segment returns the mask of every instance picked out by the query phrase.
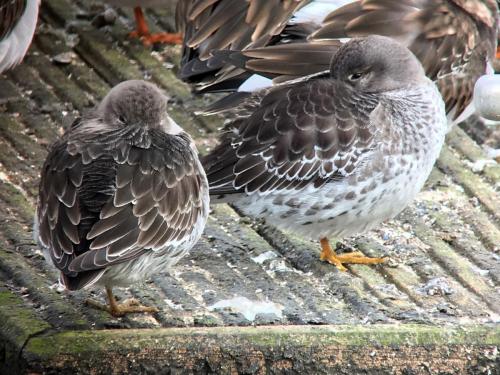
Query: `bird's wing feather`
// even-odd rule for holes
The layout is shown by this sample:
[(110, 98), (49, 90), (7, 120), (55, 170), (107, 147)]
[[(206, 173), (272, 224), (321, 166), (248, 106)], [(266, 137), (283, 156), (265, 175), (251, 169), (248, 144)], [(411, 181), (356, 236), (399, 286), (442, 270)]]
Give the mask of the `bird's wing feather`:
[[(312, 33), (305, 42), (295, 43), (284, 43), (280, 40), (276, 45), (218, 54), (219, 58), (232, 64), (240, 69), (240, 76), (245, 77), (241, 72), (249, 72), (271, 78), (276, 82), (280, 82), (327, 69), (332, 56), (338, 48), (339, 39), (365, 36), (375, 34), (387, 36), (397, 40), (409, 48), (420, 60), (428, 77), (435, 81), (444, 99), (447, 112), (452, 119), (456, 119), (471, 101), (474, 84), (479, 77), (487, 72), (487, 62), (495, 55), (495, 33), (498, 18), (496, 5), (490, 0), (483, 2), (473, 2), (465, 0), (362, 0), (355, 1), (332, 12), (326, 16), (321, 27)], [(220, 75), (203, 89), (208, 92), (218, 88), (226, 78), (224, 74)]]
[(233, 50), (240, 50), (267, 45), (272, 37), (279, 34), (291, 17), (294, 11), (308, 1), (302, 0), (253, 0), (249, 1), (235, 0), (192, 0), (179, 2), (177, 8), (177, 16), (178, 24), (184, 32), (185, 43), (183, 52), (181, 74), (181, 78), (196, 82), (208, 75), (220, 74), (229, 75), (234, 74), (234, 68), (227, 65), (223, 60), (212, 55), (212, 51)]
[[(48, 248), (56, 266), (68, 277), (77, 277), (79, 273), (93, 271), (137, 257), (147, 251), (153, 251), (170, 246), (174, 247), (194, 230), (194, 224), (205, 211), (204, 198), (207, 189), (203, 170), (190, 144), (188, 135), (172, 136), (159, 132), (149, 137), (153, 140), (148, 148), (124, 145), (116, 137), (101, 135), (99, 142), (91, 135), (85, 141), (62, 139), (51, 151), (44, 166), (40, 188), (40, 199), (38, 213), (40, 240)], [(73, 131), (84, 130), (75, 125)], [(122, 141), (128, 137), (122, 134)]]
[(378, 121), (372, 121), (370, 116), (378, 104), (376, 98), (368, 98), (363, 106), (349, 101), (348, 96), (332, 80), (320, 78), (288, 85), (281, 85), (260, 93), (241, 104), (241, 116), (228, 125), (219, 146), (203, 159), (212, 195), (240, 192), (266, 194), (277, 190), (292, 189), (299, 189), (312, 184), (319, 186), (334, 179), (340, 179), (356, 172), (358, 167), (371, 153), (376, 133), (380, 127)]

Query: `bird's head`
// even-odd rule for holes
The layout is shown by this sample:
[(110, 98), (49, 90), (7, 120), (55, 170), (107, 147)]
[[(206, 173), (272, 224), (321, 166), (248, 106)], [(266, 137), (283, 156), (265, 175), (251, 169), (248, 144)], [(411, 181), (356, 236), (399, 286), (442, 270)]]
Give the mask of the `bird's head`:
[(363, 38), (352, 39), (343, 45), (332, 58), (330, 69), (332, 78), (340, 81), (360, 91), (374, 93), (400, 89), (415, 84), (423, 83), (426, 79), (424, 69), (416, 57), (405, 47), (392, 39), (381, 36), (374, 35)]
[(105, 124), (116, 128), (125, 127), (138, 127), (152, 129), (160, 129), (170, 134), (177, 134), (183, 131), (168, 115), (167, 110), (167, 98), (158, 87), (151, 83), (141, 80), (130, 80), (122, 82), (111, 89), (99, 106), (97, 110), (99, 117), (103, 119)]

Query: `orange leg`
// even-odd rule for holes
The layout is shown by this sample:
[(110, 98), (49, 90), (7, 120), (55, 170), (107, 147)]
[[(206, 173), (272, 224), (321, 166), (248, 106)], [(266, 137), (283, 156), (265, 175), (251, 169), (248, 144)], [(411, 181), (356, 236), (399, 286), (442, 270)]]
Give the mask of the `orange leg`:
[(142, 10), (141, 7), (136, 7), (134, 8), (134, 12), (136, 23), (136, 30), (130, 33), (129, 36), (133, 38), (139, 38), (141, 37), (150, 35), (148, 26), (146, 21)]
[(366, 256), (360, 252), (353, 252), (341, 255), (337, 255), (330, 245), (328, 239), (322, 238), (320, 241), (322, 250), (320, 255), (320, 259), (328, 262), (334, 265), (341, 271), (347, 271), (347, 268), (342, 265), (345, 264), (377, 264), (385, 262), (385, 258), (371, 258)]
[(157, 33), (151, 34), (150, 32), (141, 7), (135, 7), (134, 12), (136, 23), (136, 30), (130, 33), (128, 37), (135, 38), (140, 38), (144, 45), (148, 46), (156, 43), (177, 44), (182, 44), (183, 40), (182, 34), (178, 33)]
[(123, 316), (128, 313), (151, 313), (158, 312), (158, 309), (154, 307), (144, 306), (140, 304), (137, 300), (133, 299), (127, 300), (120, 304), (116, 300), (114, 296), (110, 287), (106, 287), (107, 296), (108, 296), (109, 305), (103, 305), (93, 300), (87, 300), (86, 303), (91, 306), (98, 309), (106, 311), (115, 317), (119, 317)]

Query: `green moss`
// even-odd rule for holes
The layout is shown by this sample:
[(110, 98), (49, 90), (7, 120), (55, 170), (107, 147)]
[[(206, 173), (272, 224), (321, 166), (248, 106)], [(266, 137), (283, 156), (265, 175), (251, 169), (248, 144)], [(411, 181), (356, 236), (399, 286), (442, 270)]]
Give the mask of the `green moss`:
[(38, 72), (45, 82), (49, 84), (60, 98), (67, 102), (71, 103), (73, 107), (81, 111), (91, 106), (92, 102), (87, 94), (79, 89), (77, 85), (70, 79), (59, 69), (54, 66), (47, 57), (36, 48), (32, 47), (31, 52), (38, 52), (38, 54), (33, 54), (28, 56), (26, 61), (32, 66), (36, 68)]
[(39, 145), (31, 138), (23, 133), (23, 128), (15, 117), (3, 114), (0, 114), (0, 135), (12, 145), (24, 158), (28, 158), (36, 161), (44, 158), (46, 153), (45, 149)]
[(50, 328), (50, 325), (37, 317), (32, 309), (24, 305), (23, 300), (9, 291), (5, 290), (0, 290), (0, 336), (4, 341), (13, 343), (16, 347), (20, 348), (28, 337), (35, 334)]
[(88, 61), (92, 61), (95, 70), (107, 81), (114, 85), (124, 80), (132, 79), (136, 79), (143, 76), (137, 65), (131, 64), (128, 58), (117, 48), (109, 48), (109, 46), (103, 39), (104, 35), (98, 30), (77, 30), (80, 37), (80, 42), (75, 48), (82, 58)]
[(50, 15), (50, 18), (54, 19), (57, 23), (64, 27), (65, 23), (75, 19), (75, 9), (65, 0), (53, 0), (51, 1), (44, 1), (42, 5), (43, 5), (44, 9), (44, 18)]
[[(40, 302), (50, 306), (52, 310), (58, 315), (62, 315), (67, 319), (73, 323), (73, 325), (80, 328), (87, 327), (89, 323), (83, 318), (80, 312), (61, 298), (57, 293), (46, 286), (46, 281), (42, 276), (38, 275), (34, 268), (24, 262), (22, 255), (15, 253), (5, 251), (0, 246), (0, 270), (9, 276), (17, 285), (27, 287), (30, 295)], [(4, 311), (6, 315), (10, 310), (8, 304)], [(2, 333), (3, 329), (0, 321), (0, 336)], [(20, 230), (14, 230), (16, 233)], [(14, 318), (17, 316), (13, 313)]]
[[(109, 90), (109, 85), (98, 76), (94, 71), (83, 66), (84, 64), (76, 57), (76, 62), (63, 67), (61, 67), (66, 74), (71, 76), (71, 78), (78, 86), (84, 90), (90, 91), (93, 95), (99, 99), (103, 98)], [(45, 34), (39, 33), (36, 38), (36, 45), (48, 55), (51, 56), (55, 56), (60, 53), (67, 52), (68, 48), (60, 36), (52, 34)]]
[(49, 336), (35, 337), (29, 341), (26, 350), (39, 357), (50, 358), (60, 355), (71, 356), (89, 355), (103, 351), (129, 352), (138, 350), (179, 348), (186, 347), (194, 349), (212, 343), (223, 347), (232, 347), (242, 345), (269, 349), (282, 347), (286, 343), (287, 347), (305, 347), (321, 345), (326, 346), (354, 347), (359, 346), (401, 346), (492, 345), (500, 345), (500, 326), (439, 327), (415, 325), (390, 326), (386, 325), (375, 325), (363, 327), (347, 325), (349, 326), (324, 326), (316, 327), (306, 326), (242, 327), (184, 328), (127, 330), (77, 331), (59, 333)]
[(221, 324), (222, 323), (220, 320), (213, 316), (203, 314), (205, 315), (194, 316), (194, 324), (197, 326), (209, 326), (207, 327), (217, 326)]
[(14, 208), (19, 215), (25, 220), (29, 222), (33, 221), (34, 214), (34, 210), (31, 204), (22, 193), (11, 184), (4, 182), (0, 182), (0, 198), (10, 206)]
[(477, 198), (486, 209), (493, 214), (496, 219), (500, 219), (500, 200), (492, 187), (471, 171), (466, 168), (463, 164), (446, 145), (442, 151), (440, 157), (437, 162), (438, 167), (447, 174), (451, 176), (457, 182), (462, 185), (468, 194)]
[[(484, 151), (461, 129), (459, 127), (455, 126), (451, 132), (447, 136), (447, 144), (451, 146), (473, 162), (480, 160), (484, 160), (488, 158)], [(482, 173), (494, 183), (500, 181), (500, 165), (492, 165), (485, 167)]]
[(467, 259), (457, 253), (445, 242), (429, 233), (428, 227), (421, 222), (417, 222), (414, 229), (418, 237), (430, 247), (429, 251), (440, 264), (444, 264), (446, 269), (450, 272), (468, 288), (479, 296), (483, 297), (490, 307), (494, 309), (497, 304), (494, 289), (488, 285), (483, 279), (477, 277), (477, 275), (474, 271), (473, 266)]

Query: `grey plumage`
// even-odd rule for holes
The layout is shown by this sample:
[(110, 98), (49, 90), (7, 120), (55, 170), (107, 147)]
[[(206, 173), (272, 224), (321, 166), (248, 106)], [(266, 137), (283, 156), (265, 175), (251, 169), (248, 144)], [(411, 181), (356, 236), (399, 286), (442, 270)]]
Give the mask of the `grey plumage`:
[(96, 283), (110, 287), (115, 285), (124, 286), (172, 266), (191, 248), (201, 235), (208, 215), (208, 190), (206, 178), (191, 138), (166, 113), (166, 97), (152, 84), (142, 81), (126, 81), (113, 88), (94, 111), (76, 122), (52, 147), (42, 169), (37, 214), (39, 240), (51, 261), (61, 272), (61, 282), (71, 291)]
[(228, 124), (218, 146), (202, 160), (207, 173), (211, 194), (216, 201), (230, 201), (247, 215), (263, 218), (283, 229), (288, 229), (309, 238), (318, 239), (330, 236), (345, 236), (366, 230), (400, 212), (422, 187), (440, 151), (447, 128), (443, 102), (434, 84), (427, 78), (420, 63), (408, 50), (394, 41), (384, 37), (373, 36), (366, 38), (352, 40), (340, 48), (333, 58), (330, 71), (326, 74), (308, 77), (260, 91), (247, 98), (235, 111), (236, 119)]
[(393, 1), (381, 0), (375, 1), (357, 1), (343, 7), (327, 16), (321, 27), (310, 36), (311, 40), (321, 41), (326, 39), (362, 36), (372, 34), (378, 34), (392, 37), (406, 45), (420, 59), (428, 77), (436, 82), (445, 102), (450, 118), (456, 120), (472, 100), (473, 88), (477, 79), (487, 72), (487, 64), (495, 56), (496, 34), (498, 23), (498, 6), (496, 0), (459, 0)]

